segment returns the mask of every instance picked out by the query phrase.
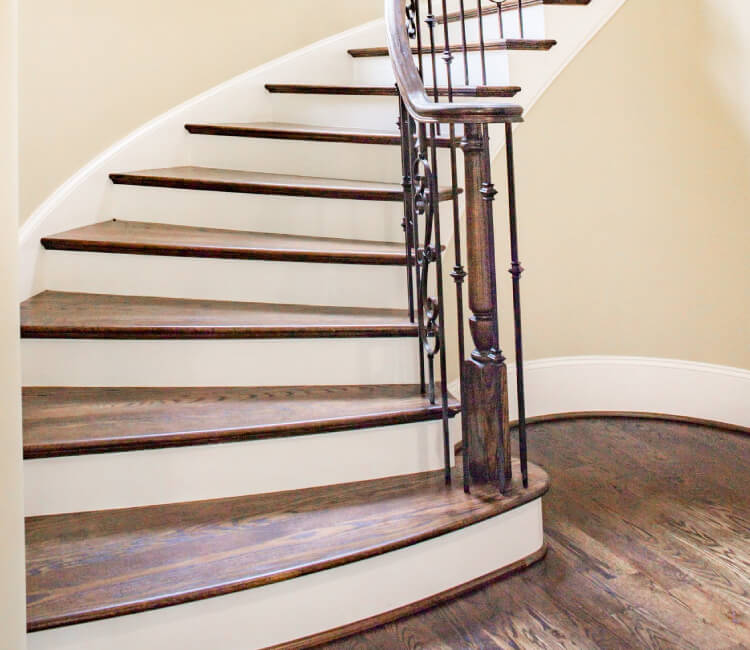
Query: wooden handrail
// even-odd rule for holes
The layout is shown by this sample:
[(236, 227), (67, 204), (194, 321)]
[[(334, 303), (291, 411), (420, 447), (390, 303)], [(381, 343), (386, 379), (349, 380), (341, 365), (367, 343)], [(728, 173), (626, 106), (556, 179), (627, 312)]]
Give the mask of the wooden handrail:
[(438, 103), (431, 100), (426, 94), (425, 87), (414, 62), (406, 28), (406, 0), (385, 0), (386, 28), (388, 47), (397, 85), (408, 111), (416, 121), (423, 123), (468, 123), (481, 124), (503, 122), (522, 122), (523, 109), (518, 105), (509, 103), (489, 102), (465, 103)]

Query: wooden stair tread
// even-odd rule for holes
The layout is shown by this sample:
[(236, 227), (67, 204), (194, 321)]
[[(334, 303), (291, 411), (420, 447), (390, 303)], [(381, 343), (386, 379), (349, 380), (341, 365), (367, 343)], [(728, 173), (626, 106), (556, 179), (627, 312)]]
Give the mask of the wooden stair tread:
[[(259, 122), (255, 123), (224, 123), (186, 124), (186, 130), (194, 134), (275, 139), (300, 140), (327, 142), (392, 145), (401, 145), (400, 135), (398, 131), (391, 131), (334, 126), (317, 126), (288, 123)], [(446, 137), (442, 137), (437, 139), (440, 146), (449, 146), (450, 140)]]
[(21, 303), (21, 333), (24, 338), (190, 339), (263, 338), (317, 338), (403, 336), (417, 336), (417, 325), (409, 322), (407, 310), (369, 308), (331, 307), (131, 296), (45, 291)]
[[(312, 94), (341, 95), (386, 96), (397, 96), (397, 91), (395, 85), (355, 85), (349, 86), (302, 84), (266, 84), (266, 89), (273, 93)], [(522, 90), (519, 86), (457, 86), (452, 89), (455, 97), (512, 97)], [(439, 96), (448, 96), (448, 91), (447, 87), (438, 87)], [(426, 91), (431, 96), (434, 92), (434, 88), (427, 86)]]
[(105, 511), (26, 518), (27, 598), (27, 628), (32, 631), (142, 611), (252, 588), (368, 558), (444, 534), (505, 512), (545, 494), (549, 481), (542, 469), (530, 464), (530, 488), (524, 491), (516, 481), (509, 496), (500, 496), (492, 488), (474, 488), (472, 496), (464, 494), (459, 470), (455, 470), (453, 487), (446, 487), (442, 471), (263, 495)]
[[(582, 6), (590, 4), (591, 0), (522, 0), (522, 7), (526, 8), (537, 5), (569, 5)], [(460, 20), (460, 12), (451, 12), (444, 16), (440, 15), (436, 16), (437, 22), (441, 25), (447, 19), (448, 22), (455, 22)], [(504, 0), (502, 6), (502, 11), (517, 11), (518, 7), (518, 0)], [(489, 4), (482, 7), (482, 15), (497, 14), (497, 4)], [(476, 8), (467, 8), (464, 13), (465, 19), (477, 18), (478, 12)]]
[(404, 244), (253, 232), (153, 223), (114, 220), (94, 224), (43, 238), (42, 243), (45, 249), (175, 256), (336, 263), (348, 263), (382, 265), (405, 265), (406, 259)]
[[(548, 50), (556, 45), (556, 41), (549, 39), (505, 39), (501, 40), (484, 42), (484, 51), (517, 51), (540, 50)], [(389, 52), (387, 46), (358, 48), (348, 50), (349, 55), (355, 58), (388, 56)], [(479, 52), (482, 46), (478, 43), (467, 43), (466, 52)], [(451, 44), (451, 51), (455, 53), (464, 51), (462, 43)], [(435, 47), (438, 54), (443, 51), (444, 45), (437, 43)], [(423, 54), (429, 57), (429, 45), (423, 46)], [(417, 47), (412, 47), (412, 53), (416, 55), (420, 52)]]
[[(368, 181), (322, 178), (316, 177), (188, 166), (110, 174), (111, 181), (118, 184), (229, 192), (364, 200), (403, 201), (403, 191), (400, 184)], [(453, 197), (450, 188), (440, 188), (440, 200), (448, 200)]]
[[(28, 387), (23, 389), (24, 458), (36, 458), (226, 442), (347, 430), (440, 419), (443, 412), (439, 404), (431, 405), (416, 385), (354, 385), (348, 386), (223, 387), (218, 388), (126, 387), (89, 388), (69, 387)], [(451, 416), (460, 410), (457, 400), (450, 398)]]

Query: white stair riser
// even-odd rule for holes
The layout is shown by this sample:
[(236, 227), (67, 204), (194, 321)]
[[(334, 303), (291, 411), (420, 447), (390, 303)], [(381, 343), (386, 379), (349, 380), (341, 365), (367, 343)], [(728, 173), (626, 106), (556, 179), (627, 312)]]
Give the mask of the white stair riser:
[(62, 251), (44, 251), (44, 288), (62, 291), (119, 294), (123, 295), (324, 305), (333, 306), (407, 308), (406, 266), (394, 266), (197, 258)]
[(304, 488), (437, 470), (443, 467), (443, 438), (441, 421), (431, 421), (384, 427), (282, 438), (218, 444), (29, 460), (25, 461), (25, 516), (132, 507), (220, 498)]
[(405, 338), (316, 339), (186, 340), (91, 340), (27, 339), (22, 342), (23, 385), (28, 386), (281, 386), (287, 385), (413, 383), (418, 380), (418, 343), (415, 337)]
[[(523, 8), (524, 39), (543, 39), (547, 37), (545, 26), (544, 13), (545, 7), (541, 5)], [(517, 11), (503, 11), (503, 32), (505, 38), (515, 39), (520, 38), (520, 25)], [(496, 13), (484, 16), (482, 26), (485, 42), (500, 40), (500, 35), (499, 21)], [(479, 42), (479, 21), (475, 18), (468, 18), (466, 24), (467, 43), (474, 43)], [(451, 45), (455, 46), (462, 42), (461, 25), (459, 21), (449, 23), (449, 37)], [(436, 26), (436, 39), (441, 45), (444, 41), (443, 34), (443, 25)], [(476, 2), (469, 1), (465, 3), (465, 10), (476, 9)], [(429, 43), (429, 39), (425, 39), (425, 43)]]
[(396, 96), (362, 96), (273, 93), (269, 95), (272, 106), (273, 122), (301, 123), (313, 125), (325, 125), (333, 122), (334, 126), (391, 130), (396, 128), (398, 117), (398, 100)]
[[(191, 138), (193, 160), (195, 165), (243, 170), (343, 179), (376, 181), (400, 184), (402, 176), (400, 147), (392, 145), (376, 145), (349, 143), (317, 142), (311, 141), (201, 135), (193, 134)], [(394, 123), (389, 130), (397, 131)]]
[[(376, 57), (359, 57), (355, 59), (355, 83), (371, 83), (381, 85), (396, 83), (390, 58), (386, 55)], [(501, 86), (510, 85), (507, 57), (507, 53), (503, 51), (486, 51), (485, 55), (486, 59), (487, 85)], [(482, 85), (482, 77), (481, 54), (477, 52), (470, 52), (468, 57), (470, 85)], [(463, 53), (454, 53), (455, 59), (451, 69), (453, 86), (465, 85)], [(447, 75), (446, 66), (441, 57), (441, 52), (436, 50), (436, 65), (438, 76), (438, 86), (447, 86)], [(423, 57), (423, 65), (425, 85), (430, 86), (434, 85), (431, 56), (428, 52)], [(416, 55), (413, 60), (419, 61)]]
[(111, 216), (118, 219), (263, 232), (397, 242), (403, 241), (401, 222), (404, 211), (402, 202), (357, 200), (245, 194), (235, 193), (128, 186), (115, 186), (113, 194), (114, 207)]
[(541, 497), (504, 514), (432, 539), (358, 562), (233, 594), (117, 618), (34, 633), (28, 636), (28, 650), (131, 650), (135, 648), (180, 648), (184, 650), (203, 650), (208, 647), (234, 650), (266, 647), (338, 627), (407, 605), (506, 567), (537, 552), (543, 545)]

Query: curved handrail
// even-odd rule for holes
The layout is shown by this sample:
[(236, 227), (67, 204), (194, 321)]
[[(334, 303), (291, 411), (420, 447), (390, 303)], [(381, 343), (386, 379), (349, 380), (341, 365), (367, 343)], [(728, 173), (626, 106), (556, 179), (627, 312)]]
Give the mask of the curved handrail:
[(472, 123), (515, 122), (522, 121), (523, 110), (519, 105), (507, 103), (488, 102), (468, 103), (436, 103), (427, 96), (424, 85), (415, 65), (406, 29), (406, 0), (385, 0), (386, 28), (389, 52), (396, 80), (400, 93), (409, 112), (416, 121), (424, 123)]

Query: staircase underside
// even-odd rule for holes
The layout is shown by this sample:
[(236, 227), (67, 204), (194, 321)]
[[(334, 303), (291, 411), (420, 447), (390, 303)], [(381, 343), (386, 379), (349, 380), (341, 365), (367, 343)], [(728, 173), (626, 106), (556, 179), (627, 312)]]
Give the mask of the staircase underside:
[(370, 558), (455, 531), (502, 514), (542, 496), (549, 487), (546, 473), (532, 464), (528, 491), (516, 484), (512, 493), (501, 497), (494, 488), (477, 487), (467, 496), (461, 488), (460, 468), (455, 469), (453, 488), (445, 485), (442, 471), (348, 484), (245, 497), (127, 509), (26, 518), (27, 559), (28, 629), (34, 631), (149, 610), (254, 588)]

